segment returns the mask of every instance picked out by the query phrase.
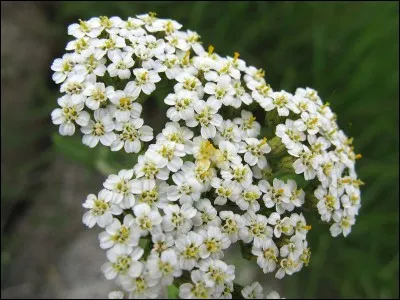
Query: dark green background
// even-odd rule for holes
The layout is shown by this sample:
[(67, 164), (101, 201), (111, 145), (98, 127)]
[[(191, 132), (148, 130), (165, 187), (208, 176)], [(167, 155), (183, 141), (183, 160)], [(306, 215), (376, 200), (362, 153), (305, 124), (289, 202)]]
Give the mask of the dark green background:
[[(276, 90), (284, 89), (293, 93), (296, 87), (312, 87), (318, 90), (322, 100), (329, 103), (338, 116), (338, 123), (348, 136), (354, 137), (355, 152), (363, 155), (362, 159), (357, 161), (358, 176), (366, 183), (362, 188), (362, 207), (351, 235), (334, 239), (330, 237), (328, 228), (312, 220), (313, 228), (308, 237), (312, 252), (311, 263), (299, 273), (284, 279), (283, 296), (290, 298), (324, 298), (331, 297), (392, 298), (399, 297), (398, 278), (398, 240), (399, 226), (398, 201), (399, 197), (398, 178), (398, 120), (399, 96), (398, 92), (399, 76), (398, 64), (399, 44), (399, 5), (395, 2), (324, 3), (270, 2), (160, 2), (94, 2), (62, 2), (46, 7), (51, 26), (44, 28), (53, 40), (55, 56), (61, 56), (68, 40), (67, 25), (77, 20), (102, 15), (126, 17), (154, 10), (160, 18), (172, 18), (183, 24), (184, 28), (191, 29), (199, 33), (205, 46), (212, 44), (220, 55), (232, 55), (236, 50), (248, 64), (265, 69), (267, 82)], [(78, 162), (106, 173), (111, 169), (131, 167), (114, 154), (107, 155), (101, 147), (92, 151), (80, 146), (80, 139), (60, 138), (57, 134), (57, 127), (48, 124), (47, 136), (54, 134), (52, 141), (56, 151), (61, 152), (71, 161)], [(47, 82), (50, 72), (39, 87), (42, 91), (37, 106), (48, 114), (56, 106), (57, 86)], [(13, 199), (19, 198), (13, 193), (3, 191), (11, 188), (6, 175), (2, 174), (2, 208), (10, 210), (16, 205)], [(2, 122), (2, 143), (9, 140), (24, 139), (24, 132), (10, 137), (10, 126)], [(162, 99), (155, 94), (156, 107), (162, 108)], [(156, 119), (158, 112), (150, 112), (147, 117)], [(160, 122), (152, 125), (157, 128), (163, 126)], [(99, 167), (99, 160), (104, 163)]]

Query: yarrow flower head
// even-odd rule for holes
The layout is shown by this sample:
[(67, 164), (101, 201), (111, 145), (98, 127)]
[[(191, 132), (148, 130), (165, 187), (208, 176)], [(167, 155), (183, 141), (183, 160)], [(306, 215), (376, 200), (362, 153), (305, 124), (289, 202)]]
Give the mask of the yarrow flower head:
[[(309, 87), (296, 89), (294, 93), (273, 90), (265, 79), (265, 70), (246, 64), (238, 52), (226, 57), (216, 54), (214, 46), (204, 48), (197, 33), (183, 28), (178, 21), (158, 18), (154, 12), (122, 20), (118, 17), (96, 17), (70, 25), (67, 33), (73, 37), (66, 47), (67, 53), (52, 62), (53, 81), (60, 86), (61, 95), (51, 115), (53, 123), (59, 126), (59, 134), (67, 136), (82, 132), (82, 143), (89, 147), (109, 147), (111, 151), (135, 152), (137, 159), (134, 164), (108, 177), (99, 193), (89, 195), (83, 205), (85, 212), (81, 221), (90, 228), (98, 225), (102, 230), (98, 237), (100, 247), (106, 251), (106, 260), (101, 268), (107, 279), (116, 281), (120, 289), (109, 293), (109, 299), (136, 298), (159, 298), (165, 296), (168, 286), (174, 285), (179, 298), (229, 298), (233, 297), (279, 299), (279, 294), (273, 290), (265, 294), (258, 281), (241, 288), (235, 281), (235, 266), (225, 262), (226, 250), (236, 243), (240, 243), (244, 259), (254, 259), (264, 273), (271, 273), (279, 279), (296, 273), (309, 263), (311, 251), (306, 238), (311, 228), (301, 211), (306, 209), (313, 212), (328, 224), (332, 237), (349, 235), (361, 207), (360, 186), (364, 183), (356, 177), (355, 160), (362, 156), (354, 153), (352, 142), (337, 125), (336, 116), (315, 90)], [(144, 102), (162, 87), (170, 88), (163, 100), (168, 121), (160, 132), (154, 132), (142, 115)]]

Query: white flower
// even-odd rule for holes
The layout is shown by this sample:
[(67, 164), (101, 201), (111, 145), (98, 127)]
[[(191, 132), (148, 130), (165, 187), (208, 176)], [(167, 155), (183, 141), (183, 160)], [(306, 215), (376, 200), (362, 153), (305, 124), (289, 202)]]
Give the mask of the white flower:
[(269, 273), (274, 271), (275, 270), (279, 255), (279, 251), (272, 239), (266, 239), (257, 247), (254, 245), (252, 249), (252, 253), (256, 256), (257, 256), (257, 264), (262, 268), (264, 273)]
[(182, 25), (179, 23), (173, 20), (167, 19), (168, 20), (158, 19), (148, 28), (149, 32), (161, 31), (165, 31), (166, 34), (171, 34), (176, 31), (182, 28)]
[(351, 226), (355, 224), (355, 221), (354, 216), (347, 214), (341, 210), (336, 210), (333, 214), (332, 218), (335, 222), (335, 223), (331, 225), (330, 230), (332, 236), (335, 237), (339, 235), (341, 232), (345, 238), (351, 231)]
[(295, 94), (301, 96), (310, 100), (316, 104), (318, 105), (322, 105), (322, 102), (319, 96), (318, 95), (317, 91), (316, 91), (313, 89), (306, 87), (308, 88), (297, 88)]
[(242, 134), (241, 132), (242, 138), (253, 137), (257, 137), (260, 133), (261, 127), (259, 123), (255, 121), (256, 119), (251, 112), (245, 111), (247, 110), (242, 110), (241, 113), (241, 118), (237, 118), (233, 119), (234, 123), (238, 124), (242, 132)]
[(162, 180), (167, 180), (169, 175), (169, 171), (166, 167), (168, 160), (159, 155), (153, 151), (148, 151), (143, 155), (138, 156), (138, 162), (133, 169), (137, 178), (143, 177), (143, 176), (147, 179), (154, 179), (156, 178)]
[(247, 165), (239, 164), (237, 165), (232, 165), (230, 169), (228, 170), (221, 170), (221, 175), (223, 179), (228, 180), (233, 180), (240, 184), (241, 184), (241, 186), (245, 188), (252, 184), (252, 177), (253, 175), (251, 170), (249, 166)]
[(278, 124), (276, 128), (276, 136), (280, 137), (283, 144), (285, 144), (286, 148), (292, 151), (288, 153), (300, 153), (303, 149), (301, 142), (305, 141), (306, 137), (303, 131), (307, 128), (301, 119), (294, 121), (290, 119), (286, 119), (285, 124)]
[(175, 122), (177, 122), (182, 119), (185, 120), (191, 120), (194, 116), (194, 110), (193, 106), (198, 100), (197, 93), (185, 90), (181, 90), (176, 94), (169, 94), (163, 101), (168, 105), (173, 105), (173, 107), (169, 108), (166, 113), (168, 118)]
[(209, 257), (216, 259), (223, 258), (224, 256), (222, 250), (227, 248), (230, 246), (231, 242), (228, 236), (224, 233), (222, 233), (220, 227), (210, 226), (206, 229), (199, 230), (199, 234), (203, 236), (203, 243), (200, 249), (200, 254), (199, 254), (202, 259)]
[(159, 280), (150, 276), (146, 267), (142, 267), (139, 272), (136, 273), (135, 276), (125, 277), (120, 280), (123, 288), (127, 291), (129, 291), (129, 299), (149, 299), (147, 298), (154, 299), (159, 295), (160, 287), (158, 284)]
[(202, 85), (199, 79), (196, 77), (188, 73), (184, 72), (176, 76), (175, 80), (178, 82), (174, 87), (174, 91), (177, 93), (181, 90), (186, 90), (196, 92), (198, 92), (197, 93), (200, 99), (202, 97), (204, 92), (203, 89)]
[[(91, 39), (87, 37), (83, 37), (75, 40), (70, 41), (66, 46), (65, 50), (73, 50), (78, 54), (84, 56), (84, 57), (88, 55), (96, 45), (98, 40), (96, 39), (91, 40)], [(96, 57), (96, 59), (100, 59), (102, 57)]]
[(296, 94), (292, 97), (292, 102), (294, 106), (291, 108), (294, 113), (298, 114), (304, 112), (306, 112), (315, 113), (317, 109), (317, 105), (312, 101), (309, 99), (298, 94), (296, 90)]
[(166, 123), (165, 127), (159, 135), (157, 135), (157, 142), (169, 141), (175, 143), (184, 145), (184, 151), (189, 155), (192, 151), (192, 143), (191, 139), (193, 138), (193, 132), (186, 127), (182, 127), (177, 123), (173, 122), (170, 122)]
[(176, 239), (175, 244), (176, 248), (180, 255), (179, 265), (183, 270), (187, 270), (189, 271), (193, 269), (197, 264), (197, 263), (200, 258), (200, 249), (203, 244), (203, 236), (192, 231), (186, 234), (181, 235)]
[(196, 50), (199, 50), (201, 46), (200, 40), (200, 36), (195, 32), (191, 30), (187, 30), (187, 36), (186, 41), (187, 41), (189, 45), (191, 45), (195, 53), (197, 53)]
[(121, 18), (116, 16), (109, 18), (106, 16), (101, 16), (100, 19), (100, 23), (101, 27), (111, 34), (118, 34), (121, 26), (122, 25), (122, 21)]
[(182, 299), (209, 299), (212, 293), (212, 289), (206, 286), (204, 276), (204, 272), (203, 272), (199, 270), (195, 270), (191, 272), (191, 277), (192, 283), (185, 283), (179, 286), (179, 297)]
[(117, 134), (116, 140), (111, 144), (111, 151), (117, 151), (123, 148), (128, 153), (138, 153), (141, 149), (141, 142), (139, 141), (147, 142), (153, 139), (153, 129), (147, 125), (143, 126), (143, 119), (140, 118), (134, 119), (131, 118), (129, 121), (117, 123), (115, 129), (122, 132)]
[(122, 122), (128, 121), (131, 117), (135, 118), (139, 118), (142, 111), (142, 106), (138, 103), (134, 103), (137, 97), (137, 96), (133, 97), (131, 96), (127, 86), (124, 91), (118, 90), (113, 93), (109, 96), (111, 102), (116, 106), (115, 117), (117, 121)]
[(235, 243), (239, 238), (239, 231), (245, 226), (245, 222), (241, 216), (237, 214), (235, 214), (231, 211), (221, 211), (219, 214), (220, 217), (222, 222), (221, 231), (222, 233), (226, 233), (230, 239), (232, 243)]
[(167, 193), (168, 184), (161, 181), (157, 181), (153, 179), (146, 179), (140, 178), (142, 179), (135, 179), (130, 182), (131, 186), (131, 191), (135, 196), (136, 201), (138, 204), (143, 203), (147, 204), (153, 209), (159, 208), (163, 208), (168, 202), (166, 195)]
[(111, 291), (108, 295), (108, 299), (123, 299), (124, 297), (124, 293), (121, 291)]
[(307, 225), (304, 217), (303, 214), (298, 215), (298, 214), (295, 213), (290, 216), (291, 222), (293, 225), (295, 230), (295, 234), (303, 237), (304, 240), (306, 236), (306, 235), (309, 230), (311, 230), (311, 225)]
[(221, 126), (217, 127), (218, 130), (216, 135), (214, 138), (215, 144), (218, 144), (217, 145), (222, 141), (228, 141), (235, 145), (236, 147), (241, 140), (241, 131), (237, 125), (230, 120), (224, 120), (221, 124)]
[(113, 131), (115, 127), (115, 123), (114, 123), (110, 114), (107, 110), (99, 109), (94, 112), (94, 116), (95, 122), (93, 120), (89, 120), (88, 126), (84, 126), (80, 129), (84, 135), (82, 140), (83, 144), (84, 144), (92, 148), (96, 146), (99, 141), (105, 146), (109, 146), (113, 143), (116, 138), (116, 136)]
[(263, 297), (263, 290), (262, 286), (257, 282), (254, 282), (251, 286), (247, 286), (242, 289), (241, 293), (245, 299), (262, 299)]
[(218, 167), (221, 169), (227, 170), (230, 166), (232, 164), (240, 164), (242, 159), (241, 158), (238, 154), (238, 147), (236, 146), (232, 143), (228, 141), (222, 141), (218, 143), (219, 152), (221, 157), (217, 163)]
[(142, 257), (143, 253), (143, 249), (139, 247), (126, 249), (122, 248), (114, 248), (107, 251), (107, 257), (109, 261), (104, 264), (101, 269), (107, 279), (113, 279), (118, 276), (119, 277), (123, 277), (119, 279), (130, 277), (137, 277), (141, 272), (143, 268), (142, 262), (137, 261)]
[(165, 41), (162, 39), (156, 39), (156, 37), (152, 35), (143, 35), (138, 38), (139, 47), (141, 45), (142, 45), (149, 50), (150, 50), (150, 56), (152, 57), (154, 56), (159, 57), (164, 53), (165, 47)]
[(265, 98), (260, 104), (266, 111), (270, 111), (276, 108), (277, 108), (278, 114), (280, 116), (288, 116), (289, 114), (289, 110), (293, 105), (292, 99), (293, 95), (284, 91), (280, 91), (282, 92), (273, 92), (270, 96), (270, 97)]
[(247, 87), (251, 90), (252, 90), (251, 96), (253, 97), (255, 101), (257, 101), (264, 110), (268, 111), (273, 109), (272, 100), (271, 95), (272, 97), (273, 91), (268, 83), (266, 83), (265, 80), (257, 81), (253, 80), (249, 80), (248, 82), (247, 80)]
[(190, 45), (188, 44), (186, 40), (186, 36), (184, 32), (175, 32), (171, 34), (166, 36), (165, 38), (168, 43), (169, 46), (173, 48), (176, 48), (185, 52), (189, 50), (190, 49)]
[(157, 72), (149, 70), (142, 68), (138, 68), (133, 70), (133, 72), (136, 78), (135, 81), (130, 81), (126, 86), (125, 90), (130, 92), (127, 92), (135, 97), (138, 97), (141, 91), (146, 95), (150, 95), (155, 89), (156, 88), (155, 83), (161, 81), (161, 77), (159, 76)]
[(271, 227), (267, 226), (268, 220), (266, 216), (258, 214), (257, 215), (252, 211), (248, 211), (243, 215), (243, 219), (245, 223), (244, 227), (240, 229), (239, 234), (240, 239), (245, 243), (249, 243), (254, 240), (254, 246), (259, 247), (265, 239), (271, 239), (273, 235), (273, 231)]
[(178, 277), (182, 275), (182, 271), (179, 266), (178, 259), (176, 252), (171, 249), (169, 249), (162, 252), (160, 256), (156, 255), (152, 255), (148, 258), (147, 262), (147, 266), (149, 271), (149, 275), (154, 278), (160, 279), (162, 285), (169, 285), (173, 283), (174, 277)]
[(296, 270), (296, 264), (294, 261), (289, 258), (285, 258), (280, 261), (280, 267), (275, 275), (275, 278), (280, 279), (282, 279), (286, 274), (288, 275), (292, 275)]
[(174, 79), (180, 74), (181, 70), (181, 69), (178, 64), (179, 60), (177, 56), (174, 54), (167, 54), (164, 59), (163, 64), (166, 67), (165, 74), (168, 79)]
[(132, 44), (133, 49), (127, 47), (123, 50), (130, 51), (134, 51), (135, 56), (137, 56), (142, 62), (142, 68), (148, 70), (150, 69), (148, 63), (150, 63), (150, 62), (154, 56), (153, 52), (143, 44), (139, 44), (139, 38), (135, 37), (131, 37), (129, 38)]
[(145, 24), (144, 23), (143, 21), (135, 18), (129, 17), (128, 17), (127, 21), (122, 21), (120, 25), (121, 29), (118, 34), (123, 37), (127, 37), (130, 35), (137, 36), (141, 36), (147, 33), (146, 32), (141, 26)]
[(294, 230), (291, 219), (288, 217), (284, 217), (282, 220), (281, 217), (278, 213), (274, 212), (272, 212), (268, 219), (268, 223), (274, 226), (274, 233), (275, 237), (280, 238), (282, 233), (286, 234), (287, 235), (292, 235), (294, 231)]
[(318, 179), (324, 188), (325, 187), (329, 187), (332, 181), (336, 179), (336, 176), (340, 176), (342, 172), (341, 167), (342, 167), (340, 163), (338, 163), (339, 159), (336, 154), (332, 151), (328, 151), (330, 152), (323, 152), (323, 153), (319, 155), (319, 165), (317, 171), (317, 175)]
[(274, 177), (273, 184), (274, 185), (270, 185), (266, 180), (261, 180), (258, 185), (260, 189), (264, 193), (263, 199), (266, 207), (271, 208), (275, 206), (276, 210), (279, 214), (283, 213), (285, 210), (289, 210), (293, 205), (290, 201), (291, 191), (288, 187), (284, 182)]
[(107, 226), (112, 223), (113, 219), (113, 215), (120, 215), (122, 212), (121, 208), (111, 202), (113, 197), (112, 193), (106, 189), (102, 189), (99, 193), (97, 197), (93, 194), (88, 195), (86, 200), (83, 204), (83, 207), (89, 209), (83, 216), (82, 220), (84, 224), (90, 228), (97, 224), (99, 227), (103, 228)]
[(194, 103), (194, 109), (196, 113), (194, 118), (186, 120), (187, 126), (192, 127), (196, 127), (200, 122), (201, 130), (201, 136), (205, 139), (213, 138), (216, 134), (216, 128), (222, 124), (222, 116), (217, 113), (221, 106), (221, 102), (214, 100), (210, 99), (206, 101), (200, 100)]
[(159, 210), (151, 210), (151, 209), (149, 205), (145, 203), (140, 203), (142, 204), (137, 204), (133, 209), (136, 219), (135, 221), (139, 231), (140, 231), (141, 236), (146, 236), (149, 232), (151, 233), (155, 230), (157, 230), (163, 219), (158, 211)]
[(63, 83), (60, 88), (60, 92), (64, 92), (68, 95), (70, 95), (72, 101), (77, 104), (85, 102), (86, 99), (83, 93), (87, 85), (90, 81), (85, 81), (86, 79), (85, 75), (80, 73), (71, 73), (68, 77)]
[(113, 94), (114, 90), (114, 87), (110, 86), (106, 87), (104, 83), (98, 82), (96, 83), (88, 83), (88, 84), (83, 92), (83, 96), (84, 95), (87, 97), (85, 103), (87, 107), (93, 110), (97, 110), (101, 107), (103, 107), (107, 104), (107, 100), (109, 96)]
[(124, 169), (119, 171), (118, 175), (113, 174), (108, 176), (107, 180), (103, 184), (104, 187), (112, 192), (113, 196), (113, 203), (118, 204), (124, 209), (133, 207), (135, 203), (135, 199), (131, 191), (131, 180), (133, 176), (133, 169), (127, 170)]
[(197, 56), (193, 57), (193, 66), (200, 71), (204, 72), (205, 73), (209, 72), (215, 63), (215, 61), (211, 58), (206, 55), (200, 55), (202, 56)]
[(319, 163), (319, 157), (308, 148), (307, 146), (303, 145), (303, 150), (297, 155), (296, 156), (300, 157), (293, 163), (293, 167), (295, 171), (296, 174), (299, 174), (304, 173), (304, 178), (307, 180), (311, 180), (315, 178)]
[(218, 259), (206, 258), (208, 259), (202, 260), (199, 264), (199, 269), (205, 273), (205, 282), (207, 286), (215, 288), (215, 292), (222, 292), (226, 282), (232, 282), (235, 278), (235, 267), (232, 265), (228, 265), (224, 262)]
[(232, 63), (227, 59), (223, 58), (219, 58), (216, 62), (213, 67), (217, 72), (213, 71), (212, 71), (205, 73), (205, 78), (209, 81), (213, 81), (218, 82), (221, 77), (228, 75), (233, 78), (237, 80), (240, 79), (240, 71), (236, 69)]
[(278, 292), (274, 291), (272, 291), (266, 295), (266, 299), (284, 299), (286, 298), (281, 298)]
[(156, 15), (155, 13), (151, 13), (147, 14), (142, 14), (135, 16), (146, 24), (145, 25), (146, 30), (150, 31), (152, 27), (152, 24), (157, 20)]
[(114, 218), (112, 223), (105, 228), (105, 231), (99, 234), (99, 240), (101, 249), (106, 249), (114, 247), (116, 248), (118, 247), (123, 249), (128, 250), (133, 247), (138, 245), (140, 236), (139, 232), (133, 227), (134, 223), (134, 219), (132, 215), (129, 214), (124, 217), (123, 225), (118, 219)]
[(235, 203), (238, 205), (241, 210), (257, 212), (259, 209), (260, 211), (260, 206), (257, 200), (261, 197), (262, 194), (258, 186), (254, 185), (250, 185), (250, 186), (244, 188), (242, 192), (234, 198)]
[(217, 211), (212, 205), (209, 199), (201, 199), (195, 203), (195, 206), (197, 210), (197, 212), (194, 218), (193, 219), (194, 226), (195, 226), (200, 229), (206, 229), (210, 226), (214, 226), (219, 227), (221, 223), (221, 221), (218, 216)]
[(149, 146), (149, 150), (155, 151), (156, 152), (160, 155), (168, 160), (167, 167), (171, 172), (176, 172), (182, 167), (183, 163), (182, 157), (186, 155), (184, 151), (184, 145), (182, 144), (178, 144), (174, 142), (173, 142), (166, 141), (159, 144), (154, 144)]
[(206, 83), (205, 87), (204, 88), (204, 92), (212, 96), (208, 98), (208, 99), (221, 101), (223, 104), (227, 106), (232, 104), (233, 100), (233, 95), (235, 94), (235, 90), (233, 88), (231, 84), (231, 77), (227, 75), (224, 75), (219, 77), (217, 83), (210, 82)]
[[(95, 49), (91, 47), (85, 55), (86, 56), (81, 56), (78, 60), (77, 58), (77, 63), (75, 67), (76, 72), (79, 73), (85, 74), (87, 77), (92, 79), (97, 77), (93, 76), (103, 77), (107, 69), (105, 65), (107, 61), (108, 60), (104, 57), (100, 59), (96, 59), (95, 56)], [(88, 74), (92, 75), (91, 76), (90, 78)]]
[(302, 112), (301, 114), (301, 118), (306, 126), (307, 130), (307, 131), (310, 135), (314, 135), (318, 133), (321, 126), (321, 122), (317, 114), (311, 114), (307, 112)]
[(168, 200), (173, 201), (179, 200), (181, 204), (189, 203), (190, 204), (200, 199), (201, 191), (201, 185), (194, 176), (188, 176), (185, 171), (180, 171), (172, 175), (172, 179), (176, 185), (171, 185), (168, 189), (168, 197), (167, 195)]
[(166, 233), (166, 234), (159, 232), (154, 232), (152, 235), (152, 239), (153, 247), (151, 251), (152, 254), (158, 254), (158, 255), (170, 248), (174, 246), (175, 240), (172, 234), (170, 233)]
[(307, 140), (310, 145), (310, 150), (315, 153), (321, 154), (331, 146), (331, 143), (325, 138), (320, 136), (318, 137), (315, 135), (308, 135), (307, 138)]
[(333, 213), (336, 210), (340, 208), (340, 202), (335, 189), (333, 188), (326, 189), (321, 186), (319, 186), (314, 192), (315, 197), (319, 200), (317, 204), (318, 211), (321, 216), (322, 221), (330, 221)]
[(294, 261), (297, 261), (300, 257), (300, 256), (303, 252), (303, 236), (297, 234), (292, 236), (288, 242), (280, 248), (280, 256), (283, 257), (288, 257)]
[(132, 54), (128, 52), (122, 52), (121, 50), (117, 49), (118, 50), (113, 50), (108, 52), (108, 57), (112, 62), (112, 63), (108, 65), (107, 70), (110, 76), (110, 77), (114, 77), (118, 76), (121, 79), (129, 79), (131, 75), (131, 73), (130, 69), (134, 66), (135, 62), (132, 57)]
[(232, 299), (232, 294), (234, 291), (233, 282), (225, 282), (220, 290), (222, 291), (219, 291), (215, 292), (212, 296), (212, 298), (217, 299)]
[(241, 192), (242, 188), (240, 184), (236, 182), (229, 180), (223, 180), (217, 177), (213, 177), (211, 181), (211, 185), (215, 190), (217, 196), (214, 201), (214, 204), (221, 205), (222, 205), (226, 204), (227, 200), (228, 199), (232, 200), (237, 198)]
[(162, 225), (162, 229), (167, 232), (175, 231), (179, 233), (185, 233), (189, 232), (193, 225), (193, 219), (197, 212), (191, 205), (185, 204), (180, 207), (176, 205), (169, 204), (163, 208), (165, 214), (163, 217)]
[(62, 83), (68, 76), (73, 70), (75, 64), (76, 56), (74, 53), (67, 53), (62, 56), (62, 58), (58, 58), (54, 60), (51, 66), (51, 69), (56, 72), (52, 75), (52, 78), (55, 82), (57, 84)]
[(346, 192), (340, 199), (343, 207), (349, 215), (353, 216), (357, 215), (360, 208), (361, 207), (360, 190), (359, 188), (352, 185), (350, 185), (345, 188)]
[(239, 153), (245, 153), (244, 158), (245, 162), (252, 166), (256, 165), (262, 169), (267, 166), (267, 162), (265, 154), (271, 152), (271, 148), (267, 142), (266, 138), (259, 140), (255, 138), (245, 138), (245, 143), (240, 143), (240, 148)]
[(265, 77), (265, 71), (262, 69), (258, 69), (253, 66), (248, 66), (248, 67), (245, 71), (246, 75), (244, 75), (244, 80), (247, 82), (255, 81), (258, 82), (265, 82), (264, 75)]
[(60, 125), (59, 130), (59, 134), (70, 136), (74, 134), (75, 130), (75, 126), (74, 122), (81, 126), (85, 126), (89, 123), (90, 115), (86, 111), (82, 111), (83, 107), (84, 107), (83, 103), (78, 103), (72, 100), (72, 99), (68, 94), (58, 99), (58, 103), (62, 108), (57, 108), (52, 111), (51, 115), (53, 123), (57, 125)]
[(95, 40), (94, 45), (96, 47), (95, 56), (96, 59), (100, 59), (109, 51), (124, 47), (126, 46), (125, 41), (125, 39), (119, 36), (115, 35), (109, 35), (109, 39), (101, 39)]
[(305, 200), (305, 192), (301, 189), (297, 189), (297, 184), (295, 180), (289, 179), (286, 184), (286, 186), (290, 193), (290, 199), (289, 197), (290, 202), (287, 206), (286, 208), (288, 211), (292, 211), (294, 207), (300, 207), (304, 204)]

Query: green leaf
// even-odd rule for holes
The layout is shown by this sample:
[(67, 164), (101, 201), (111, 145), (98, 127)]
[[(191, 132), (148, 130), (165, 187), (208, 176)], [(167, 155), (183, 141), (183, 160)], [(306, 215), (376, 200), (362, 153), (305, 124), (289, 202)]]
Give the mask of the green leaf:
[(169, 285), (168, 288), (168, 299), (180, 299), (178, 298), (179, 292), (178, 288), (174, 285)]

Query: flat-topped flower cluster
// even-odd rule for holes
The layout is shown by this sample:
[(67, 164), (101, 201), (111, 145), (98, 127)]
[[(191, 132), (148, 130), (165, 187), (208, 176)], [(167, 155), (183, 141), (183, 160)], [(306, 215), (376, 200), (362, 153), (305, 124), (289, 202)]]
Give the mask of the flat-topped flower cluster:
[[(181, 31), (182, 25), (171, 19), (160, 19), (151, 13), (123, 20), (118, 17), (100, 17), (70, 25), (67, 32), (75, 38), (65, 48), (70, 51), (52, 63), (53, 77), (63, 94), (51, 116), (61, 135), (73, 135), (78, 127), (83, 135), (82, 142), (91, 148), (101, 144), (112, 150), (138, 154), (138, 161), (132, 166), (108, 177), (99, 193), (89, 195), (83, 205), (87, 210), (83, 217), (84, 224), (91, 228), (96, 225), (104, 230), (99, 236), (100, 248), (107, 250), (107, 261), (102, 267), (105, 277), (116, 282), (129, 298), (155, 298), (164, 294), (169, 285), (178, 286), (180, 298), (231, 298), (236, 295), (251, 298), (263, 297), (260, 284), (256, 283), (238, 291), (235, 280), (235, 266), (224, 262), (224, 251), (237, 242), (250, 260), (252, 256), (264, 273), (273, 273), (280, 279), (299, 271), (308, 264), (311, 253), (305, 237), (311, 228), (302, 213), (303, 209), (315, 210), (324, 222), (329, 223), (332, 236), (349, 234), (360, 207), (360, 182), (355, 171), (355, 161), (359, 156), (354, 153), (351, 140), (338, 127), (335, 114), (321, 100), (316, 91), (310, 88), (298, 88), (294, 94), (284, 91), (274, 91), (265, 80), (263, 70), (247, 65), (235, 52), (233, 56), (220, 57), (211, 45), (205, 50), (196, 31)], [(153, 130), (141, 117), (143, 102), (164, 83), (170, 84), (171, 91), (163, 100), (168, 107), (166, 114), (170, 120), (155, 138)], [(124, 292), (111, 292), (109, 298), (122, 298)], [(267, 298), (280, 298), (276, 292), (271, 292)]]

